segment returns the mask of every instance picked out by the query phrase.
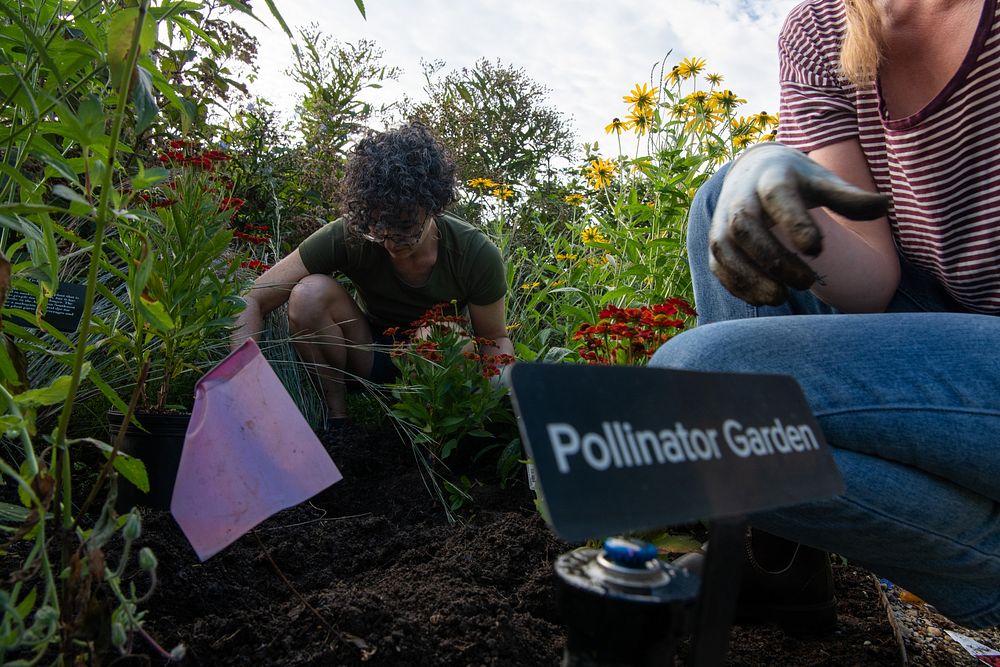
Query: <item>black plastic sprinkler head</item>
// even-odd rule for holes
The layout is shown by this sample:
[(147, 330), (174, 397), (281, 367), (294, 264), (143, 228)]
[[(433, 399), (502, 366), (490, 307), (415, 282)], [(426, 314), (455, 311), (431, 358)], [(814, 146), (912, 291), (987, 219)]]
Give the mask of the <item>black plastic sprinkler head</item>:
[(601, 549), (583, 548), (564, 554), (557, 559), (555, 566), (559, 604), (568, 630), (568, 636), (563, 663), (564, 667), (672, 666), (678, 641), (689, 631), (689, 620), (698, 592), (700, 579), (659, 560), (655, 546), (641, 541), (617, 537), (607, 539)]

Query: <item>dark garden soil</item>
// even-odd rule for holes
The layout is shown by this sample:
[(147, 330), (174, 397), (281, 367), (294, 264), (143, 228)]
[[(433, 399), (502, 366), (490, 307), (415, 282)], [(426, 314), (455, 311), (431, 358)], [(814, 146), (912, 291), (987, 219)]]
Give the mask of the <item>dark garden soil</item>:
[[(147, 513), (142, 542), (155, 551), (160, 563), (157, 591), (147, 603), (146, 630), (168, 649), (178, 643), (187, 645), (187, 665), (559, 665), (565, 637), (554, 598), (552, 562), (571, 546), (556, 539), (537, 514), (523, 485), (507, 489), (484, 485), (472, 489), (478, 500), (463, 524), (449, 525), (439, 503), (428, 492), (413, 453), (394, 436), (356, 431), (326, 442), (345, 479), (307, 503), (278, 514), (205, 563), (200, 564), (169, 513)], [(835, 571), (840, 608), (837, 633), (821, 638), (792, 638), (773, 627), (735, 628), (732, 635), (730, 665), (896, 665), (899, 651), (876, 582), (869, 574), (843, 565)]]

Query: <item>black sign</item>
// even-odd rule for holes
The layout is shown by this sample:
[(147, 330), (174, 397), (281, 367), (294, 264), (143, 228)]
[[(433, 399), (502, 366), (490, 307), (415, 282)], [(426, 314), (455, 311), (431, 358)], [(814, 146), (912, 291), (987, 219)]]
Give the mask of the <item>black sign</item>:
[[(82, 317), (86, 286), (81, 284), (61, 283), (56, 292), (48, 299), (46, 311), (42, 319), (63, 333), (73, 333), (78, 327)], [(8, 292), (6, 300), (3, 304), (5, 308), (18, 309), (33, 313), (37, 307), (36, 297), (30, 293), (16, 289), (12, 289)], [(10, 319), (23, 326), (35, 326), (32, 322), (16, 316)]]
[(566, 540), (578, 540), (745, 514), (840, 494), (844, 485), (819, 427), (798, 384), (789, 376), (713, 373), (635, 367), (518, 363), (511, 368), (510, 385), (523, 440), (533, 461), (554, 529)]

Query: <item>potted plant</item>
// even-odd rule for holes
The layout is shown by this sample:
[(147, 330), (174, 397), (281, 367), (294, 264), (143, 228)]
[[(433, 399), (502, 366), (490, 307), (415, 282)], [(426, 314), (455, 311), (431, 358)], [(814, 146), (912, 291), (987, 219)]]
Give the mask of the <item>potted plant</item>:
[(123, 450), (143, 460), (149, 473), (150, 491), (137, 497), (136, 488), (124, 483), (118, 507), (125, 510), (135, 502), (160, 509), (169, 508), (174, 479), (190, 415), (190, 403), (176, 403), (175, 388), (183, 376), (195, 377), (223, 356), (228, 349), (228, 330), (242, 306), (240, 268), (243, 256), (232, 245), (231, 221), (243, 202), (232, 196), (232, 181), (221, 172), (229, 156), (216, 150), (200, 151), (193, 144), (181, 140), (170, 142), (170, 150), (159, 157), (164, 166), (144, 173), (152, 186), (131, 194), (131, 212), (118, 225), (116, 236), (109, 241), (108, 271), (125, 291), (104, 284), (101, 293), (117, 306), (101, 324), (108, 347), (126, 373), (122, 389), (133, 391), (129, 409), (110, 413), (112, 433), (124, 428)]

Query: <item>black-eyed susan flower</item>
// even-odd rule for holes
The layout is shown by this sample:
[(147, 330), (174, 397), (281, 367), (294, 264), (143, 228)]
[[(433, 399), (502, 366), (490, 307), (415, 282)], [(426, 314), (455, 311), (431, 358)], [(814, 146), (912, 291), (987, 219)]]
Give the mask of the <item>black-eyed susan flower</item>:
[(778, 117), (765, 111), (761, 112), (753, 115), (749, 119), (759, 130), (763, 131), (778, 126)]
[(522, 284), (521, 287), (522, 290), (528, 291), (539, 288), (541, 285), (541, 281), (534, 281), (529, 283), (527, 282)]
[(678, 75), (683, 79), (687, 79), (696, 76), (706, 68), (706, 62), (704, 59), (695, 57), (696, 58), (684, 58), (678, 66)]
[(687, 117), (690, 112), (689, 108), (683, 101), (673, 104), (670, 108), (670, 116), (674, 119), (682, 119)]
[(729, 89), (720, 91), (716, 91), (712, 93), (709, 99), (709, 103), (714, 109), (722, 112), (728, 114), (735, 110), (738, 105), (746, 103), (747, 100), (739, 97)]
[(578, 255), (574, 253), (558, 253), (554, 256), (556, 260), (565, 260), (574, 261), (578, 259)]
[(732, 141), (734, 149), (741, 150), (745, 148), (754, 142), (755, 138), (752, 134), (740, 134), (732, 137)]
[(720, 84), (724, 79), (723, 75), (716, 73), (710, 73), (706, 75), (706, 79), (713, 87)]
[(599, 256), (588, 258), (588, 264), (595, 267), (603, 266), (609, 263), (608, 255), (599, 255)]
[(580, 193), (572, 193), (564, 196), (564, 202), (571, 205), (576, 206), (580, 206), (585, 199), (584, 195)]
[(608, 241), (596, 226), (591, 226), (584, 228), (581, 232), (581, 239), (585, 244), (590, 243), (607, 243)]
[(616, 117), (605, 127), (605, 132), (609, 134), (613, 132), (619, 135), (624, 131), (629, 129), (627, 122), (623, 121), (620, 118)]
[(623, 97), (625, 102), (633, 106), (635, 110), (642, 111), (647, 111), (652, 109), (655, 104), (658, 88), (649, 89), (646, 83), (640, 84), (636, 84), (630, 94)]
[(697, 90), (686, 96), (683, 100), (689, 108), (693, 107), (697, 108), (706, 106), (709, 98), (709, 93), (701, 90)]
[(513, 197), (514, 193), (510, 187), (503, 185), (496, 187), (490, 192), (492, 196), (502, 200), (507, 200)]
[(670, 85), (675, 85), (679, 84), (682, 79), (680, 75), (680, 69), (678, 65), (674, 65), (664, 78), (664, 82)]
[(486, 178), (474, 178), (468, 181), (468, 186), (475, 188), (485, 189), (494, 188), (498, 185), (490, 179)]
[(627, 117), (629, 125), (635, 132), (641, 136), (649, 132), (653, 125), (653, 115), (637, 108)]
[(607, 187), (612, 181), (617, 167), (616, 163), (600, 158), (591, 161), (589, 166), (585, 171), (584, 175), (592, 186), (596, 189)]

